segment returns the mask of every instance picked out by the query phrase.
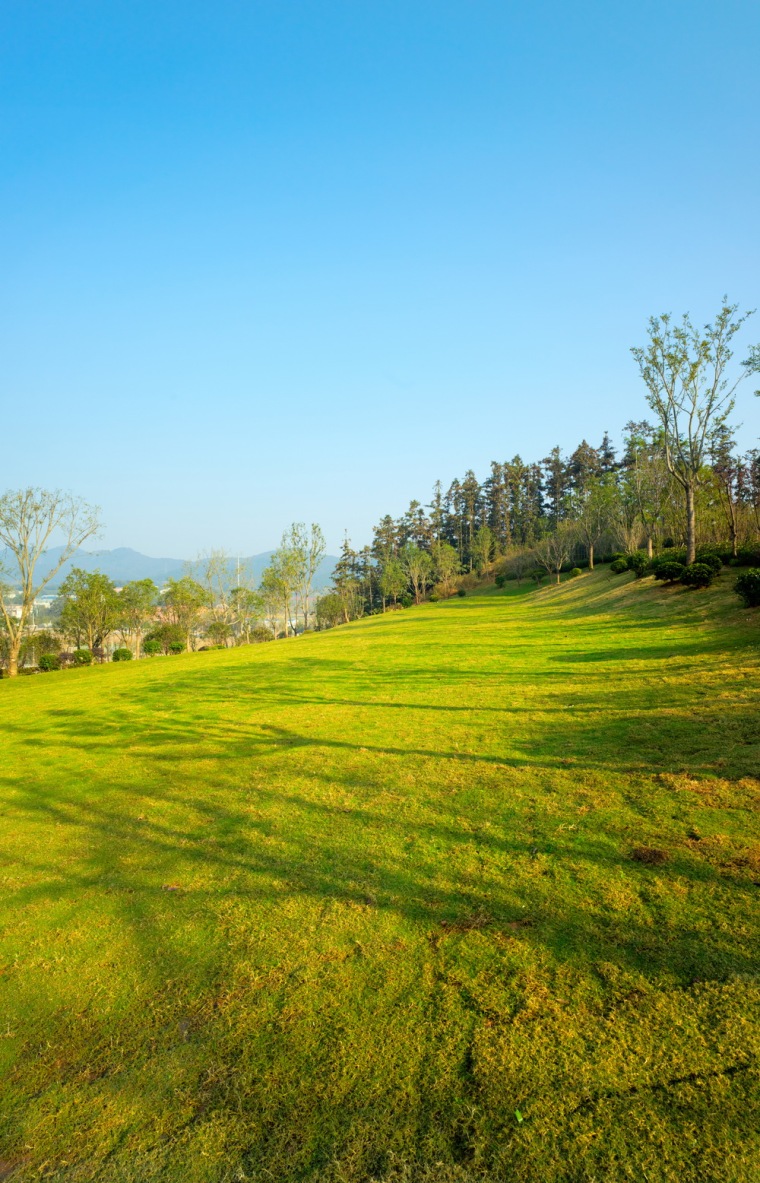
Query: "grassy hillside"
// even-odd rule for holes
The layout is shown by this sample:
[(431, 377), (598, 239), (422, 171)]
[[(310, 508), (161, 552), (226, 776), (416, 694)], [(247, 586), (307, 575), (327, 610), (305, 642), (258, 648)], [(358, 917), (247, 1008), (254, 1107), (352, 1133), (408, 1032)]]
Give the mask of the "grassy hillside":
[(759, 620), (738, 606), (726, 574), (706, 593), (610, 578), (604, 570), (554, 589), (493, 591), (278, 644), (82, 670), (0, 684), (3, 939), (0, 951), (0, 1178), (185, 1183), (241, 1180), (333, 1183), (599, 1180), (750, 1183), (759, 1179), (760, 831)]

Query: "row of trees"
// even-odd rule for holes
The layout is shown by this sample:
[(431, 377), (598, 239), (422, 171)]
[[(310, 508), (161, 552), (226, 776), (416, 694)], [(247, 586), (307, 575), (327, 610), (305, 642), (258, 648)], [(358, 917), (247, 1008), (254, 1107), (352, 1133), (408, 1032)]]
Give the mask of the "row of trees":
[[(55, 615), (57, 642), (48, 637), (48, 649), (65, 640), (92, 653), (102, 652), (108, 640), (116, 637), (139, 658), (145, 640), (149, 650), (193, 649), (201, 640), (216, 645), (252, 642), (308, 628), (313, 610), (313, 582), (325, 552), (324, 534), (317, 524), (294, 523), (285, 534), (256, 588), (249, 571), (241, 568), (226, 552), (217, 549), (198, 558), (182, 579), (170, 579), (161, 590), (149, 579), (133, 581), (118, 589), (105, 574), (73, 568), (60, 585)], [(44, 646), (41, 634), (32, 640), (32, 611), (35, 600), (87, 538), (100, 529), (98, 509), (65, 494), (33, 488), (5, 494), (0, 501), (0, 541), (17, 569), (6, 583), (0, 583), (0, 647), (11, 677), (17, 674), (26, 639), (26, 656), (38, 656)], [(54, 534), (65, 539), (57, 561), (43, 578), (35, 578), (38, 561)]]
[(629, 552), (645, 545), (649, 557), (669, 542), (685, 546), (688, 562), (693, 563), (698, 542), (729, 540), (733, 553), (760, 532), (760, 451), (738, 453), (729, 421), (738, 384), (748, 373), (760, 372), (760, 346), (753, 348), (739, 373), (728, 378), (733, 339), (747, 318), (725, 300), (714, 322), (698, 329), (687, 316), (677, 323), (668, 315), (650, 319), (647, 345), (631, 350), (643, 379), (655, 421), (629, 421), (619, 455), (606, 432), (598, 447), (584, 440), (567, 456), (557, 446), (540, 462), (525, 463), (519, 455), (508, 461), (493, 461), (487, 479), (479, 481), (472, 470), (446, 487), (437, 481), (428, 505), (415, 500), (398, 520), (387, 514), (374, 528), (372, 545), (357, 552), (345, 540), (331, 593), (320, 602), (317, 619), (327, 626), (408, 598), (417, 602), (431, 586), (438, 595), (449, 595), (460, 572), (481, 574), (498, 556), (522, 557), (524, 566), (532, 563), (556, 574), (573, 556), (593, 567), (599, 545)]

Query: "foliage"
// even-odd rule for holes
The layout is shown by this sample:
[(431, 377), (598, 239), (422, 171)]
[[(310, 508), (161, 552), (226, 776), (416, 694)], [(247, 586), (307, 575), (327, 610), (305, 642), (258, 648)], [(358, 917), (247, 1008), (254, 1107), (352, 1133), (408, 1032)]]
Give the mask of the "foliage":
[[(85, 502), (67, 493), (30, 487), (20, 490), (6, 492), (0, 496), (0, 616), (7, 638), (9, 677), (18, 674), (20, 649), (36, 599), (83, 542), (99, 529), (99, 511)], [(62, 540), (57, 557), (43, 578), (36, 574), (37, 562), (56, 536)], [(20, 588), (20, 613), (17, 617), (11, 610), (10, 584)]]
[(112, 580), (100, 572), (87, 572), (79, 568), (73, 568), (61, 585), (59, 592), (60, 602), (59, 626), (64, 635), (81, 648), (86, 645), (91, 651), (102, 646), (108, 636), (117, 626), (120, 612), (119, 598)]
[(701, 552), (697, 550), (697, 562), (710, 568), (715, 576), (721, 572), (723, 565), (721, 558), (715, 552)]
[(715, 576), (714, 571), (708, 564), (696, 562), (685, 567), (682, 572), (680, 578), (682, 583), (693, 588), (704, 588), (709, 586), (712, 582)]
[(748, 316), (736, 316), (737, 308), (725, 300), (712, 324), (697, 328), (685, 314), (679, 324), (668, 314), (649, 319), (647, 347), (635, 347), (632, 352), (646, 386), (649, 405), (656, 414), (662, 431), (666, 465), (671, 475), (682, 487), (686, 502), (687, 563), (694, 564), (696, 545), (695, 491), (704, 481), (703, 467), (710, 445), (725, 426), (734, 404), (734, 394), (741, 376), (731, 383), (725, 376), (732, 354), (731, 342)]
[(152, 629), (145, 637), (143, 644), (143, 651), (151, 655), (157, 652), (167, 653), (180, 651), (186, 647), (186, 631), (182, 624), (166, 622)]
[(634, 572), (636, 579), (641, 578), (650, 571), (650, 562), (647, 555), (640, 551), (631, 553), (627, 558), (628, 569)]
[(578, 567), (573, 567), (569, 573), (569, 577), (572, 579), (576, 578), (582, 575), (582, 569)]
[(72, 652), (72, 664), (76, 666), (88, 666), (92, 664), (93, 656), (90, 650), (83, 648), (78, 648)]
[(121, 647), (114, 650), (112, 654), (112, 662), (118, 662), (131, 661), (133, 657), (132, 651), (126, 647)]
[(655, 579), (671, 583), (679, 582), (685, 569), (684, 564), (678, 562), (672, 561), (662, 561), (652, 568)]
[(343, 601), (337, 592), (328, 592), (318, 598), (316, 606), (316, 617), (318, 630), (334, 627), (344, 621), (344, 610)]
[(178, 580), (169, 579), (161, 601), (168, 623), (175, 626), (181, 633), (184, 646), (190, 650), (192, 634), (200, 625), (204, 610), (210, 608), (213, 602), (212, 592), (189, 576), (185, 576)]
[(507, 576), (502, 572), (498, 572), (495, 577), (495, 586), (500, 589), (504, 587), (507, 579)]
[(53, 653), (43, 653), (40, 657), (38, 663), (38, 667), (41, 671), (46, 672), (60, 670), (61, 666), (61, 658), (59, 654)]
[(610, 572), (613, 574), (621, 574), (629, 569), (628, 559), (624, 557), (613, 560), (610, 566)]
[(272, 630), (263, 625), (259, 625), (250, 630), (250, 643), (257, 644), (271, 641), (275, 639)]
[(459, 587), (457, 590), (457, 597), (464, 598), (467, 594), (467, 590), (463, 587)]
[(747, 607), (755, 607), (760, 606), (760, 568), (750, 568), (736, 579), (734, 583), (734, 589), (736, 593)]

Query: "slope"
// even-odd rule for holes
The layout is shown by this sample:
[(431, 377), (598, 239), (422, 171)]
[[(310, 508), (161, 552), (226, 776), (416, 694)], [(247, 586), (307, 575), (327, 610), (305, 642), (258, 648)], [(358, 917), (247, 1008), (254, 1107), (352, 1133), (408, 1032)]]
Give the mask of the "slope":
[(1, 1163), (13, 1179), (217, 1181), (235, 1179), (356, 1183), (371, 1180), (753, 1180), (760, 1174), (758, 1062), (760, 826), (757, 616), (736, 606), (727, 574), (703, 594), (610, 578), (604, 570), (552, 589), (491, 591), (278, 644), (83, 670), (0, 684), (3, 733), (0, 784), (4, 893)]

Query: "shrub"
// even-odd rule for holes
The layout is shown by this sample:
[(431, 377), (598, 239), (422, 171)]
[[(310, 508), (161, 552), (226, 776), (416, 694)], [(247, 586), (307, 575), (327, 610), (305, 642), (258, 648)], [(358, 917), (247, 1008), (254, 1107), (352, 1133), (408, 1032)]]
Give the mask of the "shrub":
[(611, 574), (621, 574), (628, 570), (628, 560), (622, 557), (612, 562), (610, 568)]
[(711, 567), (704, 563), (698, 563), (696, 562), (683, 569), (681, 576), (681, 582), (691, 587), (696, 588), (706, 587), (711, 584), (715, 576), (715, 574)]
[(576, 578), (582, 575), (582, 570), (578, 567), (573, 567), (569, 573), (569, 578)]
[(439, 602), (440, 597), (437, 593), (431, 592), (428, 598), (430, 603), (435, 603)]
[(752, 567), (757, 567), (760, 563), (760, 546), (744, 544), (738, 547), (736, 558), (736, 565)]
[(180, 654), (185, 651), (185, 645), (182, 643), (176, 641), (172, 641), (168, 646), (168, 652), (175, 655)]
[(39, 660), (38, 667), (40, 671), (47, 672), (61, 669), (61, 657), (57, 654), (43, 654)]
[(157, 639), (146, 639), (143, 644), (142, 649), (144, 655), (149, 656), (153, 656), (162, 652), (162, 644)]
[(500, 573), (495, 576), (495, 584), (497, 588), (502, 588), (506, 581), (506, 574)]
[(115, 649), (112, 655), (112, 661), (116, 662), (119, 661), (128, 661), (132, 660), (133, 655), (130, 649), (125, 647)]
[(760, 606), (760, 568), (750, 568), (735, 580), (734, 589), (747, 607), (755, 607)]
[[(164, 623), (151, 630), (146, 636), (144, 645), (150, 642), (157, 642), (159, 646), (159, 651), (150, 651), (168, 653), (174, 651), (180, 652), (185, 648), (186, 636), (185, 630), (181, 626), (176, 624)], [(179, 650), (172, 650), (171, 645), (180, 645)]]
[(274, 634), (270, 628), (260, 625), (252, 629), (250, 634), (252, 643), (262, 643), (274, 640)]
[(714, 552), (702, 553), (698, 551), (696, 557), (696, 562), (708, 566), (712, 570), (714, 575), (719, 574), (722, 569), (723, 564), (721, 559), (718, 554)]
[(457, 596), (461, 598), (464, 598), (467, 594), (467, 592), (465, 588), (461, 587), (457, 590)]
[(655, 579), (671, 583), (675, 583), (681, 579), (682, 574), (685, 569), (683, 564), (673, 561), (667, 562), (658, 562), (654, 568), (654, 575)]
[(93, 659), (92, 654), (88, 649), (76, 649), (72, 655), (72, 663), (76, 666), (87, 666), (91, 665)]
[(605, 556), (607, 561), (612, 563), (621, 560), (627, 560), (627, 555), (622, 552), (612, 552), (609, 556)]
[(664, 549), (655, 559), (653, 559), (651, 565), (653, 572), (655, 572), (659, 564), (663, 563), (676, 562), (681, 564), (682, 566), (686, 564), (686, 552), (684, 548), (669, 547)]
[(637, 579), (642, 578), (644, 575), (649, 573), (650, 567), (650, 562), (647, 555), (640, 550), (629, 555), (627, 559), (629, 570), (633, 571)]
[(411, 607), (413, 602), (413, 597), (408, 593), (404, 593), (401, 597), (401, 603), (403, 608), (407, 609)]

